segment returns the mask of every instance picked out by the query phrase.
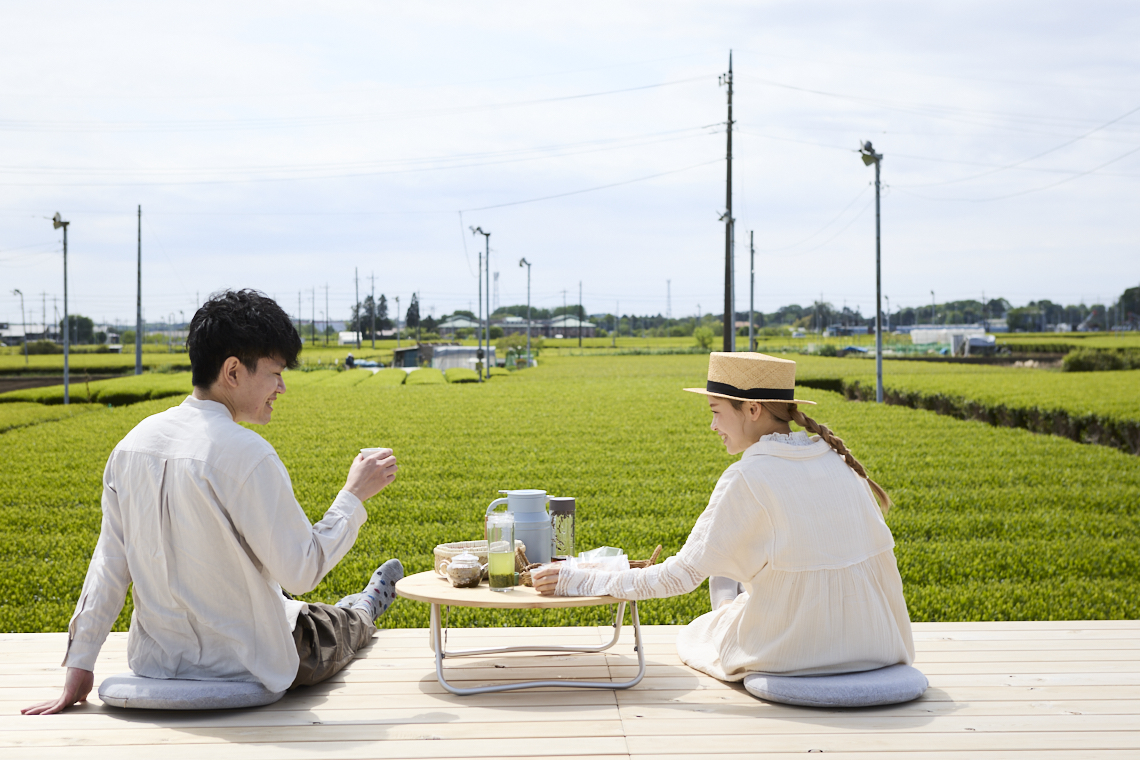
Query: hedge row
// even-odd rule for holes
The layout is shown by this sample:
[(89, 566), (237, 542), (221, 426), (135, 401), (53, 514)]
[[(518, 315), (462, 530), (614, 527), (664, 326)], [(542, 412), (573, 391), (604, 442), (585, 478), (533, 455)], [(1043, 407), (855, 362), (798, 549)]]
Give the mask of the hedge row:
[[(1075, 414), (1062, 409), (1053, 409), (1009, 407), (1003, 404), (990, 404), (953, 395), (884, 388), (884, 401), (889, 404), (927, 410), (959, 419), (982, 421), (994, 426), (1021, 428), (1037, 433), (1056, 435), (1081, 443), (1089, 443), (1113, 447), (1134, 455), (1140, 455), (1140, 422), (1110, 418), (1094, 414)], [(826, 379), (822, 380), (805, 380), (801, 384), (825, 390), (839, 389), (849, 400), (872, 401), (877, 397), (874, 384), (863, 385), (857, 380)]]

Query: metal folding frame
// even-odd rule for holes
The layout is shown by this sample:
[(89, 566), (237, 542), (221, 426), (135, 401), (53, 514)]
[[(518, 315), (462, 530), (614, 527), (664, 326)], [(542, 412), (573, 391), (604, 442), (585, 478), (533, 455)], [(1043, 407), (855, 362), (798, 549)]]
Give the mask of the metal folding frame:
[(532, 681), (465, 688), (454, 686), (445, 679), (443, 668), (443, 659), (527, 651), (544, 652), (597, 653), (608, 650), (618, 642), (624, 622), (625, 602), (617, 603), (613, 625), (614, 635), (608, 643), (594, 647), (576, 647), (533, 645), (448, 651), (444, 649), (441, 618), (441, 604), (432, 602), (430, 616), (430, 642), (435, 655), (437, 677), (440, 684), (451, 693), (462, 696), (544, 687), (570, 687), (620, 690), (633, 687), (643, 679), (646, 670), (645, 657), (636, 602), (629, 602), (639, 669), (635, 677), (628, 681), (588, 681), (567, 679)]

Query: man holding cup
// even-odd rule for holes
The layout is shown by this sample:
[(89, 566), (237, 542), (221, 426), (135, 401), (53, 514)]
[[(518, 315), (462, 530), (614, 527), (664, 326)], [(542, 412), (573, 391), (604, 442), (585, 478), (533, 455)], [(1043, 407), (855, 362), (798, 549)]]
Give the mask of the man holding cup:
[(289, 475), (270, 443), (237, 423), (268, 424), (276, 397), (286, 390), (281, 372), (296, 365), (302, 343), (288, 315), (273, 300), (254, 290), (215, 293), (194, 315), (187, 340), (194, 391), (181, 405), (143, 420), (113, 449), (104, 473), (101, 532), (69, 630), (65, 685), (61, 697), (23, 710), (24, 714), (49, 714), (87, 699), (98, 653), (122, 607), (131, 583), (134, 607), (128, 644), (128, 662), (133, 673), (153, 678), (260, 682), (270, 692), (320, 682), (343, 668), (375, 633), (375, 620), (394, 601), (394, 585), (404, 572), (395, 558), (378, 567), (364, 590), (331, 606), (293, 600), (281, 588), (300, 594), (312, 590), (351, 548), (367, 515), (362, 503), (394, 481), (398, 467), (390, 448), (355, 457), (343, 488), (318, 524), (311, 524), (293, 495)]

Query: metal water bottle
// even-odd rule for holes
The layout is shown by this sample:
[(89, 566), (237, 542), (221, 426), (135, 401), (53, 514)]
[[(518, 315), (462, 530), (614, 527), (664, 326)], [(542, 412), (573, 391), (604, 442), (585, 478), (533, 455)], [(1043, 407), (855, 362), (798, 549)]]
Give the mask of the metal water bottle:
[(575, 555), (575, 520), (576, 502), (574, 497), (550, 497), (549, 508), (552, 530), (552, 546), (551, 553), (552, 557), (564, 559)]

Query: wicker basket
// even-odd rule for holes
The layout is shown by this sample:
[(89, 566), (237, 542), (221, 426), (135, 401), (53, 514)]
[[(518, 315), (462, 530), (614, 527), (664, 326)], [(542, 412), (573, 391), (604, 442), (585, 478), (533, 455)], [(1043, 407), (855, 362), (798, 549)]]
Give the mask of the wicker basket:
[[(481, 564), (486, 564), (488, 560), (488, 542), (484, 540), (474, 540), (441, 544), (436, 546), (434, 550), (434, 569), (437, 574), (444, 575), (440, 566), (444, 560), (448, 560), (466, 551), (476, 555)], [(522, 541), (515, 539), (515, 545), (516, 553), (525, 550), (525, 546)]]
[[(519, 581), (520, 584), (526, 586), (533, 586), (530, 571), (534, 569), (542, 566), (542, 563), (527, 563), (525, 551), (520, 550), (516, 550), (516, 571), (520, 572)], [(631, 569), (645, 569), (655, 564), (662, 550), (662, 546), (658, 545), (649, 559), (630, 561), (629, 564)]]

